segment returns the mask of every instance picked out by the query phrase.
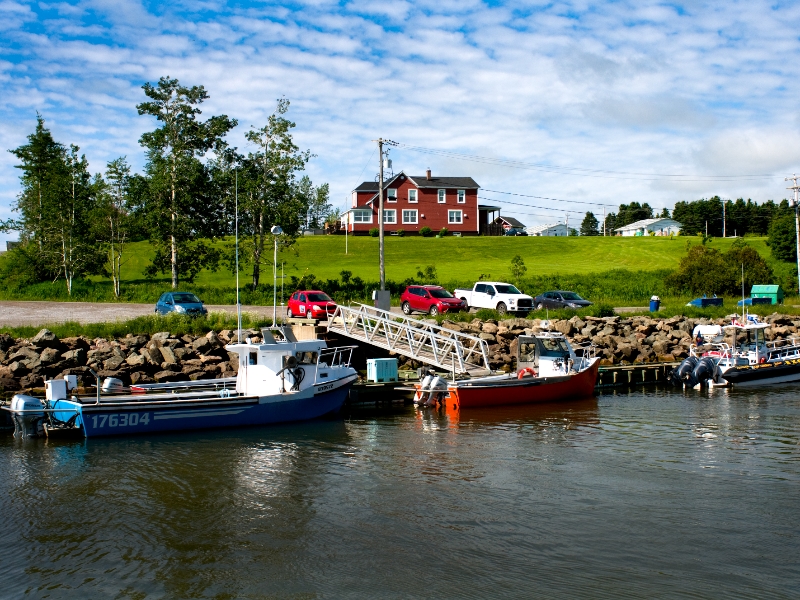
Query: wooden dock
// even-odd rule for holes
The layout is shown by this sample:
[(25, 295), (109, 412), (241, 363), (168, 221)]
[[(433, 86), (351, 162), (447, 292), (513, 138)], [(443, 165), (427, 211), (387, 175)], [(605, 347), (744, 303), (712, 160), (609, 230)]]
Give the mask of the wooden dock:
[(665, 363), (646, 363), (630, 365), (600, 366), (596, 389), (615, 387), (626, 387), (647, 384), (665, 383), (669, 372), (681, 363), (678, 362), (669, 362)]

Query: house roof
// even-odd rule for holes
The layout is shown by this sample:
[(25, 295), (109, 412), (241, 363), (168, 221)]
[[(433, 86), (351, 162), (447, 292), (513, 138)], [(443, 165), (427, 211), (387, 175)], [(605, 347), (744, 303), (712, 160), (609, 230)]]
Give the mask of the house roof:
[(500, 216), (494, 221), (503, 221), (509, 225), (514, 228), (520, 228), (524, 229), (525, 225), (518, 220), (512, 217), (504, 216)]
[(529, 227), (527, 229), (527, 233), (532, 234), (538, 233), (544, 231), (561, 226), (566, 227), (565, 223), (555, 223), (551, 224), (541, 225)]
[(616, 229), (613, 231), (628, 231), (642, 229), (659, 222), (668, 222), (667, 226), (674, 226), (681, 227), (681, 224), (673, 219), (669, 218), (655, 218), (651, 219), (644, 219)]
[(419, 188), (430, 189), (451, 189), (478, 189), (481, 187), (470, 177), (432, 177), (429, 181), (424, 174), (420, 176), (408, 176), (411, 181)]

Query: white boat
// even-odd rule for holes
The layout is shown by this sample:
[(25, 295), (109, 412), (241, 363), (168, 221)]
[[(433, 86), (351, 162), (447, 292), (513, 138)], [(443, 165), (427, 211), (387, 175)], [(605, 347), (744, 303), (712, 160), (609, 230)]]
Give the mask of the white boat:
[(236, 378), (203, 381), (142, 385), (124, 389), (118, 380), (106, 380), (93, 396), (79, 397), (73, 394), (77, 383), (74, 376), (46, 382), (46, 397), (42, 399), (20, 394), (14, 396), (10, 406), (2, 407), (12, 413), (16, 435), (24, 437), (70, 433), (91, 437), (250, 426), (315, 419), (340, 410), (357, 375), (350, 363), (354, 346), (328, 348), (322, 340), (297, 341), (288, 329), (266, 329), (262, 331), (262, 342), (231, 343), (225, 349), (239, 355), (239, 368)]
[(794, 338), (767, 342), (765, 332), (771, 325), (760, 322), (756, 315), (746, 315), (744, 319), (732, 318), (732, 323), (723, 327), (715, 326), (721, 332), (716, 336), (707, 325), (705, 331), (695, 328), (695, 335), (704, 338), (691, 346), (689, 357), (671, 373), (670, 378), (673, 383), (690, 387), (737, 385), (746, 386), (800, 381), (800, 339)]

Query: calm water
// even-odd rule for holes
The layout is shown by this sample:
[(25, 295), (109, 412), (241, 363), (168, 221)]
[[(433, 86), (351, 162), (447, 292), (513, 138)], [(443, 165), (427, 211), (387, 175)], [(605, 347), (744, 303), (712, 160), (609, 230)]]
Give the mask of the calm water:
[(0, 596), (14, 598), (337, 598), (729, 597), (800, 598), (800, 385), (757, 392), (676, 393), (665, 390), (606, 395), (577, 403), (452, 414), (422, 414), (410, 408), (391, 413), (359, 413), (345, 420), (241, 431), (63, 443), (25, 441), (0, 435), (0, 492), (3, 520), (0, 555)]

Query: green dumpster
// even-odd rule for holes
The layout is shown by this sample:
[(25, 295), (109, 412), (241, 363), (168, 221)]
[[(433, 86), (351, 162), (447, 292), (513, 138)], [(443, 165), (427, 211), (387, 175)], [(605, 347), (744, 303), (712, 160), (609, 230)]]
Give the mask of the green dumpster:
[(784, 300), (784, 293), (782, 289), (779, 285), (753, 285), (751, 291), (751, 296), (754, 298), (768, 298), (771, 300), (771, 304), (782, 304)]

